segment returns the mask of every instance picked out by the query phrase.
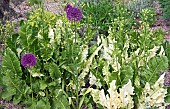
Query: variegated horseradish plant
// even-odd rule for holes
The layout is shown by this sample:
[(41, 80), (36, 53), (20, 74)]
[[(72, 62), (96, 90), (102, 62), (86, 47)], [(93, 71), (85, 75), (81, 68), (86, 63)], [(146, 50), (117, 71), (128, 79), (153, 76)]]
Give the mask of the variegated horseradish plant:
[[(148, 24), (146, 22), (142, 22), (138, 30), (131, 28), (125, 28), (128, 23), (128, 19), (123, 17), (118, 17), (114, 19), (108, 31), (109, 35), (108, 36), (102, 35), (97, 35), (97, 41), (91, 41), (96, 34), (95, 32), (91, 30), (90, 24), (87, 24), (87, 34), (80, 38), (76, 30), (80, 28), (82, 24), (76, 20), (80, 19), (74, 14), (67, 14), (67, 18), (64, 16), (55, 16), (51, 13), (41, 9), (37, 9), (31, 13), (27, 21), (22, 21), (20, 24), (20, 28), (18, 33), (13, 35), (7, 40), (5, 49), (3, 54), (2, 69), (1, 67), (0, 79), (4, 89), (0, 96), (5, 100), (11, 100), (16, 104), (20, 104), (29, 109), (68, 109), (72, 108), (76, 109), (80, 109), (85, 106), (92, 108), (95, 103), (97, 108), (113, 109), (120, 108), (133, 108), (140, 109), (157, 107), (161, 108), (169, 103), (165, 99), (168, 95), (167, 87), (164, 86), (164, 79), (165, 71), (168, 66), (168, 59), (164, 54), (164, 50), (162, 46), (163, 41), (163, 37), (160, 31), (151, 31)], [(75, 7), (69, 6), (65, 9), (67, 13), (72, 10), (80, 12)], [(73, 18), (69, 19), (71, 15)]]

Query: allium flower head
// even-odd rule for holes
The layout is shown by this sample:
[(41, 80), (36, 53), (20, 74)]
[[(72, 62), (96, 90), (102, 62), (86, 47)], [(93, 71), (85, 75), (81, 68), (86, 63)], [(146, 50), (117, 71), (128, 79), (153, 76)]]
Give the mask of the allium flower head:
[(67, 19), (71, 21), (76, 22), (80, 21), (82, 17), (82, 13), (80, 9), (76, 7), (74, 7), (69, 4), (65, 7), (65, 10), (67, 15)]
[(30, 68), (31, 66), (35, 66), (36, 62), (36, 58), (34, 54), (28, 53), (26, 54), (24, 54), (21, 59), (21, 64), (26, 68)]
[(67, 11), (69, 8), (73, 8), (72, 7), (69, 3), (65, 8), (64, 10)]

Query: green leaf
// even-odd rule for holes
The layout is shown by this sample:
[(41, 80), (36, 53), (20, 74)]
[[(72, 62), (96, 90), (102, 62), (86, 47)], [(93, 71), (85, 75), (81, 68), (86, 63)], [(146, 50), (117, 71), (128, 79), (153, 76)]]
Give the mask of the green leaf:
[(166, 40), (163, 45), (165, 51), (165, 55), (166, 55), (169, 61), (168, 62), (170, 66), (170, 46), (169, 41)]
[(42, 90), (46, 89), (47, 85), (48, 84), (44, 82), (46, 81), (41, 80), (40, 83), (40, 89)]
[(89, 97), (85, 97), (84, 103), (88, 108), (89, 109), (94, 109), (91, 102), (93, 102), (92, 97), (93, 96)]
[(17, 104), (22, 101), (26, 99), (24, 98), (22, 97), (25, 97), (25, 95), (29, 95), (31, 92), (30, 87), (28, 87), (26, 83), (24, 82), (26, 81), (24, 81), (17, 76), (10, 75), (11, 73), (8, 69), (3, 76), (2, 78), (2, 82), (4, 86), (4, 91), (2, 93), (2, 98), (5, 100), (11, 100), (16, 104)]
[(52, 104), (51, 109), (70, 109), (68, 100), (66, 96), (67, 95), (64, 95), (63, 91), (59, 89), (57, 89), (54, 91), (54, 95), (52, 96), (55, 96), (52, 101)]
[(53, 54), (53, 50), (54, 52), (52, 45), (48, 44), (44, 44), (46, 43), (42, 44), (41, 42), (41, 46), (40, 44), (41, 48), (40, 54), (43, 60), (45, 61), (49, 60), (52, 56)]
[(15, 76), (13, 75), (18, 76), (20, 76), (18, 77), (22, 76), (22, 70), (21, 72), (20, 62), (14, 52), (9, 48), (8, 47), (5, 51), (5, 55), (3, 56), (2, 67), (4, 71), (9, 70), (11, 71), (11, 74), (9, 74)]
[(2, 98), (5, 100), (11, 100), (13, 95), (17, 94), (16, 93), (16, 89), (17, 91), (16, 86), (16, 85), (12, 79), (12, 76), (9, 74), (12, 73), (8, 70), (4, 72), (7, 74), (2, 77), (2, 82), (5, 87), (4, 86), (5, 90), (5, 91), (2, 92)]
[(3, 99), (8, 101), (12, 99), (12, 96), (16, 94), (16, 89), (12, 87), (10, 87), (4, 90), (6, 91), (1, 93), (3, 94), (1, 96)]
[(111, 72), (111, 75), (109, 77), (109, 83), (114, 80), (117, 80), (117, 77), (118, 73), (116, 72)]
[(133, 73), (134, 71), (131, 66), (127, 65), (123, 65), (125, 66), (122, 66), (120, 72), (121, 70), (120, 76), (122, 85), (126, 85), (124, 84), (128, 83), (129, 79), (131, 80), (133, 77)]
[(167, 70), (167, 69), (169, 65), (168, 64), (168, 60), (166, 56), (157, 56), (153, 57), (153, 58), (149, 60), (148, 65), (148, 67), (151, 69), (149, 71), (153, 72), (147, 76), (149, 77), (145, 77), (148, 79), (146, 80), (153, 83), (157, 82), (156, 81), (159, 77), (158, 73), (163, 71)]
[(91, 92), (91, 90), (92, 89), (88, 88), (83, 95), (80, 100), (79, 107), (79, 109), (81, 109), (82, 106), (85, 101), (85, 99), (88, 100), (86, 99), (87, 97), (85, 96)]
[(50, 75), (51, 78), (55, 80), (56, 79), (60, 78), (61, 77), (61, 73), (58, 66), (56, 65), (58, 64), (52, 63), (48, 63), (46, 64), (45, 65), (45, 69), (49, 71)]
[(34, 92), (39, 92), (40, 88), (40, 85), (39, 80), (36, 80), (32, 81), (32, 87)]
[(34, 106), (35, 106), (38, 101), (36, 98), (32, 98), (31, 96), (27, 96), (27, 99), (23, 100), (22, 103), (23, 104), (26, 106), (26, 109), (36, 109), (34, 108), (30, 108)]
[(157, 56), (153, 57), (150, 61), (149, 59), (148, 66), (152, 71), (157, 71), (158, 72), (162, 71), (167, 70), (168, 66), (169, 66), (168, 63), (168, 58), (165, 56)]
[(31, 52), (35, 54), (39, 54), (36, 52), (39, 52), (40, 47), (39, 49), (38, 44), (39, 43), (37, 38), (35, 38), (30, 46), (29, 50), (31, 50), (28, 52)]
[(51, 109), (51, 107), (48, 99), (42, 99), (37, 102), (33, 102), (31, 106), (26, 108), (27, 109)]
[(18, 94), (14, 96), (13, 101), (14, 104), (18, 104), (21, 100), (22, 102), (22, 94), (18, 93)]
[(150, 84), (154, 84), (158, 79), (160, 77), (159, 72), (165, 71), (168, 67), (168, 60), (166, 56), (156, 56), (152, 58), (148, 61), (148, 63), (147, 67), (145, 66), (146, 67), (141, 67), (139, 71), (137, 72), (140, 72), (140, 77), (141, 75), (140, 80), (142, 85), (145, 85), (146, 82), (149, 82)]
[(32, 28), (31, 30), (30, 25), (29, 27), (27, 22), (23, 22), (23, 24), (20, 28), (19, 32), (18, 32), (20, 37), (19, 38), (20, 43), (25, 50), (26, 48), (26, 51), (30, 51), (28, 50), (30, 49), (35, 37), (32, 37)]
[(19, 35), (17, 34), (13, 34), (12, 36), (8, 38), (7, 42), (7, 46), (14, 52), (17, 53), (16, 49), (17, 51), (17, 39)]
[(50, 109), (51, 107), (49, 102), (47, 101), (41, 100), (37, 102), (36, 109)]
[(19, 86), (15, 86), (16, 90), (16, 93), (13, 97), (13, 103), (16, 104), (20, 103), (21, 101), (25, 101), (26, 99), (31, 93), (32, 92), (30, 87), (26, 85), (28, 84), (25, 83), (25, 81), (21, 80), (18, 79), (15, 84)]
[(50, 86), (56, 86), (57, 82), (55, 81), (51, 82), (47, 85)]
[(17, 104), (26, 99), (24, 98), (31, 93), (30, 88), (31, 87), (28, 87), (26, 83), (18, 76), (13, 75), (10, 70), (6, 70), (8, 71), (5, 71), (3, 76), (2, 77), (2, 82), (4, 90), (3, 92), (2, 90), (2, 94), (1, 97), (5, 100), (9, 100), (13, 101), (14, 104)]
[(165, 102), (168, 103), (170, 103), (170, 87), (167, 87), (167, 93), (165, 98)]
[(41, 4), (42, 2), (42, 0), (28, 0), (29, 4), (32, 5), (37, 4)]
[(169, 95), (165, 97), (165, 102), (169, 104), (170, 102), (170, 96)]

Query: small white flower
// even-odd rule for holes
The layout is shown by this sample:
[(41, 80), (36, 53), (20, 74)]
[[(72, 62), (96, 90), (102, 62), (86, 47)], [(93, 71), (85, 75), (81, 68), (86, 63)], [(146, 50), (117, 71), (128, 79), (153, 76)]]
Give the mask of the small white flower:
[(84, 46), (83, 47), (82, 56), (82, 60), (86, 62), (86, 59), (88, 55), (88, 46), (86, 45)]
[(19, 58), (20, 56), (21, 51), (22, 53), (22, 49), (21, 48), (17, 48), (17, 54)]
[(43, 39), (43, 36), (41, 34), (42, 30), (39, 31), (37, 36), (34, 37), (37, 37), (39, 39)]
[(164, 81), (164, 77), (165, 73), (164, 74), (163, 73), (155, 83), (154, 85), (150, 85), (148, 82), (145, 84), (145, 88), (144, 89), (141, 97), (139, 97), (139, 107), (145, 106), (145, 108), (147, 103), (150, 107), (156, 107), (160, 108), (162, 105), (163, 104), (165, 103), (164, 98), (165, 96), (166, 98), (167, 90), (168, 89), (164, 89), (164, 84), (163, 86)]
[(53, 39), (54, 39), (54, 32), (52, 28), (50, 27), (49, 26), (48, 38)]
[(83, 83), (82, 82), (82, 81), (89, 71), (91, 65), (93, 60), (94, 59), (97, 54), (98, 56), (98, 52), (101, 50), (102, 46), (102, 43), (93, 53), (86, 62), (86, 63), (85, 67), (82, 72), (79, 76), (80, 77), (78, 77), (80, 84), (81, 82), (83, 86), (84, 85), (85, 85), (84, 81)]
[[(127, 104), (133, 104), (133, 98), (129, 95), (133, 95), (134, 87), (133, 89), (132, 84), (130, 80), (129, 81), (129, 82), (120, 89), (120, 98), (122, 102), (122, 107), (125, 107), (129, 105)], [(133, 106), (134, 105), (131, 105), (132, 107), (129, 108), (133, 108)]]
[(165, 51), (162, 45), (161, 48), (161, 49), (158, 55), (160, 56), (165, 55)]
[(52, 28), (50, 27), (49, 26), (48, 38), (50, 38), (50, 43), (53, 44), (54, 44), (54, 32)]
[(43, 74), (39, 73), (33, 73), (32, 76), (34, 77), (38, 77), (45, 76)]
[(96, 83), (96, 77), (90, 72), (89, 78), (90, 76), (90, 82), (89, 80), (90, 85), (92, 85)]
[(100, 37), (99, 36), (98, 34), (97, 39), (97, 45), (100, 45), (101, 41)]
[(147, 51), (150, 53), (148, 54), (147, 61), (149, 60), (156, 55), (156, 53), (159, 48), (159, 46), (154, 46), (154, 48)]
[(127, 107), (129, 109), (133, 108), (134, 104), (133, 103), (133, 98), (130, 96), (134, 94), (133, 93), (134, 88), (133, 88), (130, 79), (128, 83), (121, 88), (120, 89), (120, 93), (117, 92), (116, 85), (116, 80), (113, 80), (110, 84), (110, 88), (108, 90), (109, 94), (105, 95), (103, 88), (101, 91), (97, 89), (93, 89), (90, 91), (92, 91), (91, 93), (93, 97), (93, 99), (95, 102), (100, 104), (108, 109), (117, 109), (123, 107), (121, 108)]
[(109, 70), (109, 65), (105, 65), (102, 70), (103, 76), (104, 74), (104, 79), (108, 85), (109, 79), (109, 78), (111, 74)]

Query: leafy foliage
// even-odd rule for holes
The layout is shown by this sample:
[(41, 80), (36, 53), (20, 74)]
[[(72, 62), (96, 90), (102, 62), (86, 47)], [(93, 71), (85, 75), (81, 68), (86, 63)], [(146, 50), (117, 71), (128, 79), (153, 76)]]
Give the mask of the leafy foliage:
[(28, 3), (31, 5), (37, 4), (41, 4), (42, 2), (42, 0), (28, 0)]
[(148, 8), (146, 9), (142, 9), (140, 14), (139, 15), (139, 19), (140, 17), (141, 21), (148, 23), (150, 25), (154, 24), (154, 23), (156, 19), (156, 15), (155, 10), (154, 8)]
[(163, 14), (164, 18), (169, 19), (170, 17), (170, 1), (168, 0), (158, 0), (161, 5), (161, 6), (163, 10)]
[[(36, 10), (31, 13), (28, 21), (22, 21), (20, 24), (20, 29), (18, 33), (9, 38), (6, 47), (3, 58), (2, 67), (2, 82), (5, 88), (4, 92), (2, 92), (2, 98), (6, 100), (13, 100), (14, 103), (20, 103), (27, 106), (27, 108), (48, 108), (46, 109), (53, 108), (61, 108), (56, 105), (52, 107), (52, 102), (55, 102), (61, 99), (60, 103), (67, 107), (65, 109), (69, 109), (67, 101), (69, 99), (63, 96), (65, 95), (60, 96), (56, 99), (54, 99), (56, 95), (54, 93), (57, 88), (61, 89), (61, 82), (62, 74), (60, 70), (61, 69), (61, 65), (56, 64), (55, 57), (57, 57), (60, 55), (57, 53), (54, 57), (54, 49), (56, 52), (60, 52), (59, 49), (61, 49), (60, 44), (56, 45), (58, 40), (54, 38), (54, 32), (50, 33), (50, 31), (54, 31), (55, 21), (56, 16), (55, 16), (49, 12), (45, 12), (40, 9)], [(20, 63), (21, 56), (26, 53), (34, 53), (38, 61), (36, 66), (33, 68), (27, 69), (21, 66)], [(38, 12), (41, 11), (41, 13)], [(49, 19), (50, 16), (50, 22)]]
[[(134, 21), (135, 20), (130, 18), (133, 16), (133, 14), (129, 13), (125, 7), (121, 4), (117, 5), (113, 5), (113, 3), (111, 1), (107, 0), (101, 0), (99, 1), (95, 1), (89, 2), (87, 1), (82, 3), (83, 13), (85, 17), (83, 21), (82, 19), (82, 22), (91, 24), (92, 26), (98, 30), (99, 30), (99, 33), (103, 34), (107, 34), (109, 27), (112, 23), (114, 19), (119, 18), (117, 17), (122, 17), (126, 18), (127, 17), (129, 18), (128, 21), (129, 23), (127, 24), (129, 28), (133, 23)], [(107, 10), (107, 14), (106, 12)]]
[[(80, 22), (71, 22), (63, 16), (59, 16), (43, 10), (42, 8), (35, 10), (29, 14), (28, 21), (20, 21), (20, 28), (18, 33), (13, 35), (7, 40), (7, 44), (3, 56), (2, 68), (0, 70), (0, 80), (2, 83), (4, 90), (0, 94), (3, 99), (12, 101), (17, 104), (25, 105), (29, 109), (68, 109), (72, 108), (76, 109), (80, 109), (87, 105), (88, 108), (92, 108), (94, 103), (97, 108), (101, 108), (113, 106), (119, 106), (117, 108), (134, 108), (140, 104), (146, 107), (146, 104), (142, 101), (146, 101), (145, 93), (150, 87), (151, 93), (147, 92), (147, 97), (153, 98), (154, 89), (160, 88), (161, 90), (160, 94), (163, 95), (159, 103), (163, 103), (164, 97), (167, 92), (166, 88), (163, 85), (163, 76), (159, 77), (159, 72), (164, 72), (168, 66), (168, 59), (165, 55), (162, 45), (163, 39), (163, 34), (161, 30), (151, 31), (149, 27), (149, 20), (151, 16), (145, 19), (145, 16), (149, 16), (150, 12), (143, 12), (141, 16), (141, 23), (136, 27), (134, 16), (130, 14), (124, 6), (120, 4), (114, 6), (110, 5), (105, 1), (99, 1), (102, 3), (91, 3), (83, 2), (82, 6), (84, 11), (85, 19)], [(27, 69), (20, 64), (21, 57), (27, 53), (31, 53), (35, 55), (37, 61), (36, 65)], [(86, 27), (83, 34), (79, 33), (83, 25)], [(159, 107), (153, 103), (149, 106), (153, 107)], [(110, 103), (110, 100), (115, 100), (116, 104)], [(110, 12), (106, 14), (104, 8)], [(96, 29), (100, 31), (96, 34)], [(94, 16), (89, 16), (90, 13)], [(101, 12), (100, 15), (96, 13)], [(102, 7), (107, 5), (108, 7)], [(160, 87), (156, 87), (157, 84)]]
[(131, 1), (126, 5), (128, 10), (134, 12), (136, 16), (144, 9), (153, 8), (153, 0), (133, 0)]
[(2, 64), (2, 68), (3, 74), (2, 82), (6, 89), (4, 93), (2, 93), (2, 98), (7, 100), (11, 100), (14, 96), (14, 98), (13, 102), (17, 104), (18, 103), (22, 100), (24, 100), (21, 98), (27, 94), (30, 94), (31, 91), (29, 85), (28, 87), (25, 82), (26, 81), (20, 80), (21, 79), (23, 74), (21, 70), (20, 63), (16, 55), (8, 48), (6, 48), (5, 54), (3, 58), (4, 60)]
[(7, 70), (11, 71), (11, 72), (13, 75), (14, 77), (14, 75), (17, 76), (21, 77), (22, 75), (21, 67), (20, 66), (20, 62), (17, 57), (11, 50), (10, 48), (6, 48), (5, 55), (4, 54), (2, 65), (4, 66), (1, 66), (5, 69), (3, 69), (4, 71)]
[(2, 24), (4, 23), (0, 22), (0, 38), (1, 44), (2, 42), (5, 43), (10, 36), (15, 33), (14, 29), (15, 25), (14, 22), (7, 21), (6, 24)]
[[(170, 49), (170, 45), (168, 41), (165, 41), (163, 45), (163, 46), (165, 50), (165, 55), (166, 55), (168, 59), (169, 61), (170, 60)], [(168, 62), (170, 66), (170, 61), (169, 62), (168, 60)]]

